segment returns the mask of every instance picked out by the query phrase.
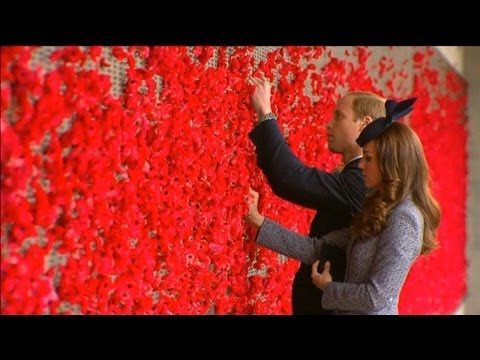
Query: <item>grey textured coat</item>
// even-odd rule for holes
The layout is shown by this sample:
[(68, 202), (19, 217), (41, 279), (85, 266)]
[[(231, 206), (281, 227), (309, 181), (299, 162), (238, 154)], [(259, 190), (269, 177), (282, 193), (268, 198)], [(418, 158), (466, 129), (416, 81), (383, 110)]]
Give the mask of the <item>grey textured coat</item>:
[(337, 282), (332, 282), (326, 285), (321, 305), (326, 309), (333, 309), (340, 314), (398, 314), (398, 304), (401, 288), (414, 261), (419, 254), (422, 246), (424, 220), (422, 215), (411, 199), (407, 198), (393, 209), (385, 224), (383, 231), (377, 236), (365, 240), (353, 241), (351, 237), (351, 228), (332, 232), (320, 238), (315, 238), (299, 235), (266, 218), (260, 229), (256, 240), (258, 244), (307, 264), (312, 264), (317, 260), (325, 242), (346, 249), (347, 255), (347, 268), (345, 278), (345, 283)]

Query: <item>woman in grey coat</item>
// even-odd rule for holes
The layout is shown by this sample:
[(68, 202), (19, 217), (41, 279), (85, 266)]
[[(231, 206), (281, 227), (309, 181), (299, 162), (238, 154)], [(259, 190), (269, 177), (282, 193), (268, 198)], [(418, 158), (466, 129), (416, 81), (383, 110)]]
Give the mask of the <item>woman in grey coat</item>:
[[(312, 282), (324, 292), (322, 306), (326, 309), (331, 309), (340, 314), (398, 314), (398, 304), (401, 288), (414, 261), (419, 254), (426, 254), (436, 247), (436, 234), (441, 218), (440, 208), (431, 193), (428, 166), (420, 140), (411, 128), (397, 121), (412, 110), (413, 98), (397, 103), (391, 99), (385, 103), (387, 116), (375, 120), (364, 128), (357, 141), (363, 149), (363, 157), (360, 164), (368, 191), (361, 213), (355, 216), (351, 227), (330, 233), (320, 238), (313, 238), (297, 234), (258, 213), (258, 193), (252, 190), (248, 218), (251, 223), (259, 228), (257, 243), (270, 249), (308, 264), (312, 264)], [(347, 255), (347, 267), (344, 283), (332, 281), (329, 271), (330, 265), (327, 261), (322, 273), (318, 273), (318, 258), (325, 243), (344, 248)]]

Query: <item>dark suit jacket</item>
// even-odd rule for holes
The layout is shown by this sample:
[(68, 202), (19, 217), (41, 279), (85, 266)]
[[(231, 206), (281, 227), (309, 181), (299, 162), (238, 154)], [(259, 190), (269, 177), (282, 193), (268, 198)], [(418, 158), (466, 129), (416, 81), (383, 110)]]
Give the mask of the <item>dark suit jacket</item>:
[[(351, 225), (352, 215), (360, 210), (365, 193), (365, 186), (361, 171), (358, 167), (359, 160), (351, 161), (341, 172), (329, 173), (303, 164), (293, 153), (286, 142), (276, 120), (265, 120), (258, 124), (249, 135), (256, 147), (257, 163), (264, 173), (274, 193), (278, 196), (293, 203), (317, 210), (316, 214), (311, 224), (309, 233), (309, 237), (320, 237), (332, 231), (341, 229)], [(311, 282), (311, 266), (302, 263), (295, 276), (292, 289), (292, 298), (293, 314), (324, 314), (328, 313), (322, 306), (322, 292)], [(322, 252), (319, 269), (323, 269), (323, 264), (328, 259), (331, 263), (331, 273), (334, 281), (344, 281), (346, 260), (344, 251), (332, 246), (325, 246)]]

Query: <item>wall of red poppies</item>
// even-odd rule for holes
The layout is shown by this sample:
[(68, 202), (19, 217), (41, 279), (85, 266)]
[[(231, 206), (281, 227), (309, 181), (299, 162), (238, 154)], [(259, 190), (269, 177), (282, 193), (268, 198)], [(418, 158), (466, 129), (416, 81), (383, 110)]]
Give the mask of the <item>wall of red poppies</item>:
[[(294, 152), (307, 164), (333, 170), (340, 159), (326, 150), (325, 127), (338, 99), (348, 90), (362, 89), (397, 98), (417, 95), (416, 109), (408, 120), (422, 139), (431, 168), (434, 191), (442, 207), (443, 218), (439, 233), (441, 248), (416, 262), (401, 293), (400, 314), (452, 313), (462, 301), (466, 288), (465, 232), (466, 162), (466, 84), (432, 48), (345, 47), (129, 47), (61, 47), (49, 52), (46, 59), (44, 47), (1, 47), (1, 314), (290, 314), (291, 281), (299, 264), (253, 244), (254, 231), (243, 219), (247, 209), (245, 198), (250, 186), (260, 191), (263, 214), (295, 230), (306, 234), (314, 212), (288, 203), (274, 196), (256, 165), (254, 149), (248, 138), (255, 119), (249, 100), (253, 87), (246, 81), (250, 75), (264, 73), (275, 83), (273, 108)], [(121, 76), (113, 76), (113, 68), (122, 70)]]

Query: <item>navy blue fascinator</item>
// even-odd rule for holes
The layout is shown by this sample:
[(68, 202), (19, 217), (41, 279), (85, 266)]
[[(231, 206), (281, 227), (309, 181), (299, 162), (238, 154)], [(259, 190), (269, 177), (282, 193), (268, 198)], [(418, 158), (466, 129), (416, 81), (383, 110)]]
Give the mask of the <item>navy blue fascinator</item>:
[(385, 104), (386, 113), (386, 117), (381, 117), (376, 119), (366, 126), (359, 136), (356, 140), (359, 146), (363, 147), (367, 143), (371, 140), (378, 137), (396, 121), (402, 118), (411, 112), (413, 109), (412, 105), (413, 105), (417, 98), (411, 98), (406, 100), (398, 102), (391, 100), (387, 100)]

